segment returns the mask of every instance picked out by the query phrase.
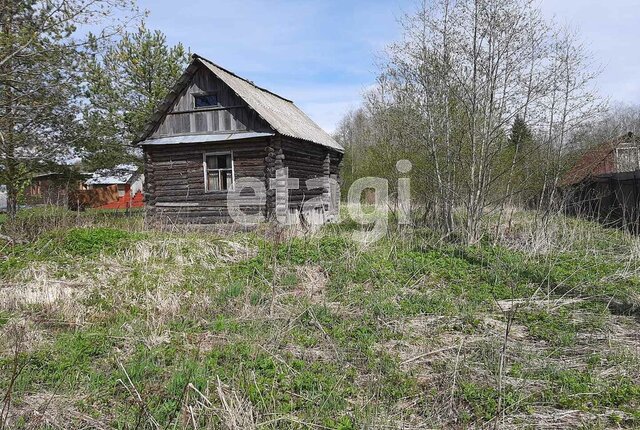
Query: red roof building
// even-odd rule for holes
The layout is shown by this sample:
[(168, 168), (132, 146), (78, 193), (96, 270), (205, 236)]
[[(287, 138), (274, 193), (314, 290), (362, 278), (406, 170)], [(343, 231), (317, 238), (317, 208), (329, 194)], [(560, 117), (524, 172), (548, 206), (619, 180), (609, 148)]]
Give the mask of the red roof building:
[(593, 148), (584, 153), (573, 166), (564, 176), (561, 181), (561, 186), (564, 187), (576, 185), (591, 180), (600, 176), (621, 173), (632, 172), (640, 169), (640, 138), (630, 133), (624, 135), (610, 142), (604, 143)]
[(565, 212), (599, 220), (606, 223), (625, 227), (640, 234), (640, 139), (629, 133), (610, 142), (602, 144), (584, 153), (562, 179), (560, 185), (563, 191)]

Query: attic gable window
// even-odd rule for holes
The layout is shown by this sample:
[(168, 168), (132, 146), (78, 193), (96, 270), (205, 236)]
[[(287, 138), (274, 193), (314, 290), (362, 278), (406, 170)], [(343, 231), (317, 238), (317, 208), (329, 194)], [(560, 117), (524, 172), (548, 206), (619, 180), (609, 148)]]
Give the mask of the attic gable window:
[(208, 108), (212, 107), (216, 107), (219, 105), (218, 100), (217, 94), (195, 94), (194, 97), (194, 105), (196, 109)]
[(206, 192), (211, 192), (233, 190), (234, 180), (233, 152), (226, 152), (224, 153), (212, 153), (204, 154), (204, 170), (205, 188)]

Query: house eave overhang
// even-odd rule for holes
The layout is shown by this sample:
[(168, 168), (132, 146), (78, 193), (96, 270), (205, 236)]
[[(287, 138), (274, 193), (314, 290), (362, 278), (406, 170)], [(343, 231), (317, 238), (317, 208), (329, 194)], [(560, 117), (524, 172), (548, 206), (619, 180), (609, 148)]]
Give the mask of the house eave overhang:
[(147, 139), (139, 143), (139, 145), (148, 146), (175, 145), (199, 143), (215, 143), (231, 141), (236, 141), (249, 139), (264, 138), (275, 136), (275, 133), (260, 132), (241, 132), (237, 133), (217, 133), (211, 134), (189, 135), (163, 137), (152, 139)]

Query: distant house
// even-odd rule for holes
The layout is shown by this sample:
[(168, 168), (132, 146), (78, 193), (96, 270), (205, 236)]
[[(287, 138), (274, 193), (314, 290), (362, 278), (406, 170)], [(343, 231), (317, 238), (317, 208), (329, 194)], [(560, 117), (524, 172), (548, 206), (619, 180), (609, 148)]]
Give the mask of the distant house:
[[(178, 221), (203, 224), (230, 221), (226, 203), (228, 193), (236, 191), (236, 185), (241, 178), (255, 178), (264, 185), (266, 192), (263, 200), (254, 192), (243, 190), (243, 209), (266, 218), (284, 213), (295, 215), (304, 210), (318, 214), (326, 221), (336, 216), (340, 191), (329, 178), (337, 180), (344, 149), (296, 106), (293, 102), (263, 88), (195, 54), (189, 66), (151, 119), (144, 132), (137, 141), (143, 148), (146, 174), (145, 195), (146, 207), (150, 215), (169, 217)], [(281, 200), (276, 201), (276, 193), (272, 185), (283, 187), (284, 180), (275, 181), (277, 172), (287, 167), (289, 178), (297, 178), (300, 183), (299, 189), (289, 191), (287, 205)], [(307, 188), (306, 179), (326, 178), (313, 184)]]
[(95, 171), (85, 183), (88, 192), (78, 194), (86, 196), (85, 202), (84, 206), (101, 209), (119, 209), (140, 208), (144, 206), (143, 197), (144, 174), (139, 173), (139, 167), (131, 164), (122, 164), (110, 169), (102, 169)]
[(83, 182), (83, 186), (70, 193), (67, 206), (72, 209), (85, 209), (89, 208), (106, 209), (120, 209), (127, 210), (133, 208), (140, 208), (144, 207), (143, 196), (144, 175), (140, 173), (138, 166), (127, 164), (122, 164), (109, 169), (102, 169), (84, 175), (89, 178)]
[(33, 176), (31, 181), (25, 190), (25, 196), (26, 204), (30, 206), (48, 205), (61, 206), (67, 206), (70, 194), (87, 188), (84, 181), (88, 175), (76, 172), (68, 168), (64, 168), (59, 172), (52, 172), (40, 173)]
[(560, 185), (564, 193), (567, 210), (571, 213), (586, 216), (637, 228), (640, 224), (640, 138), (630, 132), (612, 141), (604, 143), (585, 152), (562, 178)]

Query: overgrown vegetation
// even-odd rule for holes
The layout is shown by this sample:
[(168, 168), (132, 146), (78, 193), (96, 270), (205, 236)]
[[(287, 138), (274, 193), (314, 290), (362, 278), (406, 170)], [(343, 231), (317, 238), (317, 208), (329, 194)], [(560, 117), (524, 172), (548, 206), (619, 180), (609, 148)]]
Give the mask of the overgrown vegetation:
[[(347, 221), (316, 232), (275, 231), (268, 224), (251, 233), (144, 230), (141, 218), (40, 211), (20, 216), (41, 224), (42, 237), (3, 246), (0, 298), (2, 417), (4, 428), (278, 428), (416, 428), (484, 426), (504, 428), (548, 425), (591, 428), (640, 426), (640, 363), (637, 356), (637, 311), (640, 301), (638, 238), (586, 222), (557, 217), (543, 236), (533, 230), (532, 214), (517, 213), (512, 230), (496, 243), (491, 237), (473, 247), (443, 240), (427, 228), (394, 233), (365, 248), (350, 240), (354, 225)], [(20, 217), (2, 228), (20, 231)]]
[[(412, 206), (424, 208), (423, 223), (442, 232), (462, 236), (470, 244), (480, 241), (487, 212), (508, 216), (507, 208), (513, 206), (555, 210), (559, 205), (558, 187), (576, 148), (584, 148), (594, 142), (586, 136), (604, 110), (604, 103), (592, 87), (598, 73), (578, 33), (545, 18), (538, 3), (530, 0), (444, 0), (421, 2), (398, 20), (403, 34), (380, 55), (376, 84), (364, 95), (362, 106), (345, 116), (337, 128), (335, 137), (345, 148), (343, 175), (345, 188), (367, 175), (389, 179), (392, 194), (397, 192), (397, 177), (411, 177)], [(413, 168), (400, 173), (396, 163), (401, 159), (411, 160)]]

